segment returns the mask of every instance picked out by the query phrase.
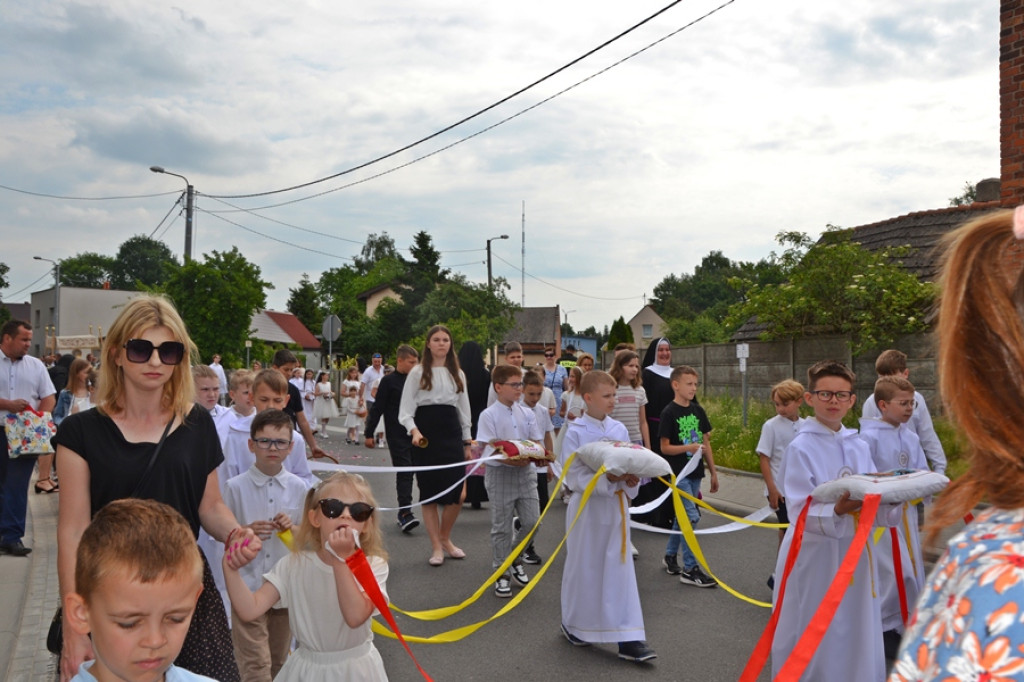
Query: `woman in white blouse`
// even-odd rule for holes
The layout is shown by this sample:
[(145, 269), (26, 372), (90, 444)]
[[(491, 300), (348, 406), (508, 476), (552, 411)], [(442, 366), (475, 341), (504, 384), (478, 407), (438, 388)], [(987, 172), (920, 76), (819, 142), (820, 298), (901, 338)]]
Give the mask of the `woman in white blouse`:
[[(429, 330), (421, 363), (411, 370), (405, 383), (400, 404), (399, 423), (407, 429), (414, 446), (412, 454), (413, 466), (427, 466), (465, 461), (470, 458), (471, 432), (471, 416), (465, 376), (459, 367), (450, 330), (437, 324)], [(416, 472), (421, 501), (424, 521), (432, 547), (429, 565), (442, 566), (445, 554), (454, 559), (465, 559), (465, 552), (452, 543), (451, 532), (461, 509), (465, 486), (458, 484), (465, 474), (464, 466)]]

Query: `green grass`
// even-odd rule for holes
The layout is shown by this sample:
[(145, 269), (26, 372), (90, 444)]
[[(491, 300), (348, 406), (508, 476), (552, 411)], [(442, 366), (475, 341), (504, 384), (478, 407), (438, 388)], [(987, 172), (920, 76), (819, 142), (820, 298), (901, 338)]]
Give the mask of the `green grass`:
[[(742, 401), (733, 397), (708, 395), (700, 397), (700, 401), (707, 413), (712, 425), (711, 442), (716, 465), (760, 474), (756, 447), (763, 423), (776, 414), (772, 403), (752, 400), (748, 402), (748, 425), (744, 428), (742, 417)], [(966, 470), (966, 446), (960, 435), (946, 417), (934, 417), (934, 425), (945, 452), (948, 462), (947, 476), (954, 478)], [(843, 422), (850, 428), (858, 428), (860, 409), (852, 409)], [(806, 405), (801, 408), (802, 416), (809, 416), (814, 413)]]

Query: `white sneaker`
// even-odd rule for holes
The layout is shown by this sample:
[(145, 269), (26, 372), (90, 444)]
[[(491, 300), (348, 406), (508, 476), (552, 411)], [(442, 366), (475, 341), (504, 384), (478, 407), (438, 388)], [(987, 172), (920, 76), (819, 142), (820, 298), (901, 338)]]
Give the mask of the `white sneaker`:
[(530, 583), (530, 578), (521, 564), (513, 564), (510, 569), (512, 577), (520, 586), (525, 586)]

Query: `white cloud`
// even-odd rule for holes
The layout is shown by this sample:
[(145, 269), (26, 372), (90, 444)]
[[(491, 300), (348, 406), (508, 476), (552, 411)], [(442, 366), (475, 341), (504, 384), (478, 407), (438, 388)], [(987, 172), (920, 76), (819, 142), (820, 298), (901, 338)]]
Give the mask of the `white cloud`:
[[(828, 222), (851, 226), (942, 205), (968, 181), (998, 174), (998, 8), (968, 0), (847, 3), (741, 1), (560, 97), (479, 137), (393, 173), (319, 198), (264, 211), (268, 217), (356, 242), (312, 235), (243, 213), (218, 214), (262, 233), (331, 255), (353, 256), (368, 233), (387, 231), (405, 248), (417, 230), (428, 230), (449, 263), (475, 281), (486, 280), (485, 239), (505, 233), (513, 239), (494, 242), (494, 273), (510, 280), (514, 301), (521, 297), (519, 266), (521, 202), (526, 201), (527, 271), (583, 297), (526, 278), (526, 305), (563, 305), (575, 327), (604, 326), (620, 315), (629, 318), (664, 275), (689, 271), (713, 248), (734, 259), (755, 260), (769, 254), (778, 230), (820, 231)], [(516, 90), (660, 8), (664, 0), (586, 6), (564, 0), (524, 0), (513, 13), (499, 5), (441, 0), (236, 6), (187, 0), (167, 6), (132, 0), (72, 3), (42, 0), (8, 7), (0, 31), (0, 121), (0, 184), (56, 195), (105, 196), (179, 191), (180, 180), (148, 173), (153, 163), (187, 176), (202, 194), (249, 193), (295, 185), (348, 168), (417, 140)], [(65, 202), (0, 191), (0, 228), (7, 239), (2, 260), (11, 266), (9, 294), (27, 285), (46, 269), (29, 256), (67, 257), (86, 250), (110, 253), (133, 234), (150, 233), (175, 200), (174, 195), (120, 202)], [(492, 112), (384, 163), (296, 192), (231, 203), (255, 208), (337, 188), (425, 155), (530, 106), (680, 27), (719, 3), (697, 0), (679, 5), (635, 33)], [(270, 302), (281, 309), (303, 271), (315, 278), (346, 260), (292, 249), (200, 212), (196, 222), (196, 252), (238, 247), (277, 285)], [(180, 218), (164, 238), (177, 254), (182, 250)], [(196, 201), (203, 211), (228, 208), (201, 194)]]

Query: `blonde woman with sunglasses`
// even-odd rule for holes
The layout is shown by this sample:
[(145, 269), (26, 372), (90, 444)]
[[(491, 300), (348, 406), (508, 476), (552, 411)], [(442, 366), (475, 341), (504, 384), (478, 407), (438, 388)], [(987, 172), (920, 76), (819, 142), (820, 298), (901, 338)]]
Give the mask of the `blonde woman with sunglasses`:
[[(63, 483), (58, 522), (58, 573), (61, 596), (74, 591), (76, 551), (82, 534), (94, 514), (109, 501), (131, 497), (158, 500), (178, 510), (198, 537), (200, 526), (219, 541), (248, 540), (245, 551), (255, 556), (261, 544), (251, 529), (241, 527), (222, 499), (216, 469), (224, 458), (211, 416), (203, 407), (195, 404), (190, 360), (198, 360), (198, 353), (174, 307), (167, 298), (143, 295), (129, 302), (111, 327), (103, 345), (100, 382), (94, 399), (95, 409), (67, 416), (54, 440), (57, 451), (58, 472)], [(181, 668), (222, 681), (239, 680), (223, 603), (204, 557), (204, 587), (184, 645), (176, 663)], [(75, 634), (65, 621), (60, 680), (70, 680), (81, 663), (95, 656), (88, 636)]]

